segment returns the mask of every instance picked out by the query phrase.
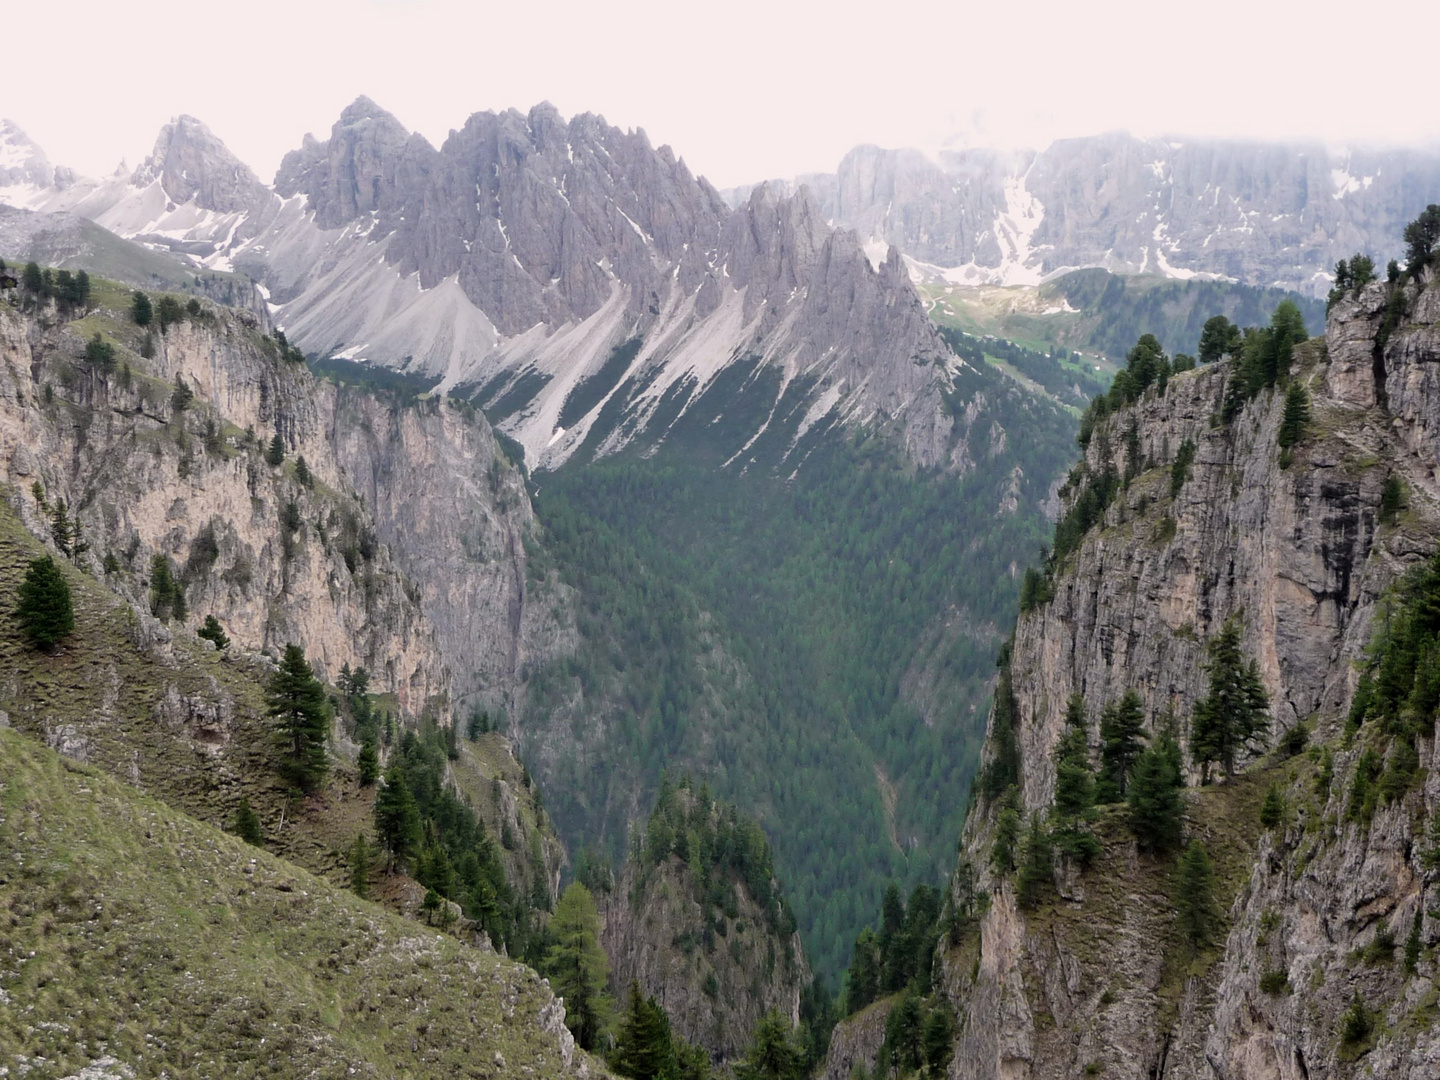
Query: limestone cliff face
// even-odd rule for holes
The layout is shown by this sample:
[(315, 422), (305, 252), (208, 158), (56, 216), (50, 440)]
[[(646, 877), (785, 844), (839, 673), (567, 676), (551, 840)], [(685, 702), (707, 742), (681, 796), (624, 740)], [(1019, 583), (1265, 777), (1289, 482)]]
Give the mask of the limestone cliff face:
[[(320, 672), (333, 680), (343, 664), (370, 669), (377, 690), (394, 694), (412, 715), (447, 697), (450, 682), (435, 637), (423, 616), (413, 585), (374, 537), (374, 523), (341, 475), (321, 420), (334, 410), (334, 392), (285, 359), (247, 315), (212, 309), (151, 336), (154, 358), (141, 358), (143, 332), (98, 312), (79, 324), (63, 322), (50, 313), (31, 318), (7, 306), (0, 314), (0, 476), (23, 492), (22, 511), (33, 532), (48, 533), (48, 509), (65, 499), (91, 548), (82, 560), (142, 610), (148, 609), (153, 556), (168, 557), (183, 586), (192, 624), (213, 613), (242, 647), (275, 651), (299, 641)], [(102, 377), (82, 357), (85, 331), (102, 329), (119, 340), (115, 372)], [(282, 468), (267, 465), (262, 452), (274, 431), (281, 434), (289, 456)], [(314, 476), (308, 485), (296, 476), (295, 456), (303, 455)], [(177, 407), (176, 388), (181, 382), (195, 397), (188, 407)]]
[[(100, 571), (108, 555), (121, 562), (109, 583), (146, 608), (152, 556), (167, 555), (181, 574), (193, 622), (214, 613), (243, 647), (274, 650), (300, 640), (322, 673), (333, 679), (344, 663), (371, 670), (377, 691), (397, 693), (402, 708), (417, 715), (429, 704), (512, 710), (528, 665), (574, 648), (572, 602), (562, 583), (527, 585), (526, 542), (534, 520), (521, 473), (502, 452), (487, 422), (473, 409), (434, 399), (402, 405), (366, 391), (316, 380), (302, 365), (287, 360), (251, 313), (204, 306), (201, 314), (149, 335), (154, 358), (141, 357), (146, 335), (123, 314), (95, 312), (79, 323), (0, 306), (0, 478), (27, 493), (27, 520), (36, 533), (47, 532), (46, 511), (29, 493), (38, 480), (49, 507), (62, 498), (73, 508), (92, 547), (86, 558)], [(118, 346), (116, 370), (104, 378), (83, 359), (84, 340), (98, 330)], [(278, 432), (288, 455), (282, 468), (268, 465), (262, 454)], [(173, 397), (177, 378), (196, 396), (189, 408), (176, 409)], [(295, 462), (303, 455), (314, 482), (301, 484)], [(299, 526), (287, 532), (281, 518), (293, 502)]]
[[(101, 705), (60, 721), (26, 705), (18, 683), (0, 688), (15, 722), (72, 756), (102, 764), (224, 825), (233, 816), (242, 777), (254, 780), (253, 743), (267, 739), (261, 688), (271, 665), (260, 654), (299, 642), (322, 678), (335, 682), (343, 664), (369, 670), (371, 692), (391, 696), (404, 714), (464, 722), (470, 703), (505, 707), (533, 649), (565, 646), (552, 611), (567, 612), (565, 598), (540, 588), (541, 614), (532, 613), (526, 590), (524, 538), (532, 516), (520, 473), (502, 455), (483, 416), (433, 400), (402, 405), (320, 380), (286, 357), (248, 312), (209, 307), (148, 337), (125, 313), (98, 308), (76, 322), (54, 309), (0, 303), (0, 489), (32, 535), (52, 544), (53, 513), (63, 500), (89, 547), (74, 560), (104, 587), (135, 645), (170, 668), (183, 668), (199, 645), (192, 633), (207, 615), (215, 614), (236, 646), (226, 656), (244, 670), (250, 696), (242, 700), (219, 682), (207, 690), (165, 688), (152, 712), (162, 731), (142, 737), (115, 718), (125, 679), (107, 671)], [(535, 787), (504, 735), (488, 732), (461, 744), (448, 775), (499, 841), (510, 885), (538, 910), (553, 906), (566, 857)], [(372, 791), (346, 781), (317, 827), (286, 831), (287, 853), (317, 870), (334, 871), (339, 850), (367, 820)], [(188, 615), (163, 622), (152, 616), (155, 557), (166, 559), (184, 594)], [(251, 801), (278, 836), (284, 792), (277, 777), (275, 793), (252, 784)], [(84, 359), (84, 342), (96, 332), (115, 345), (115, 368), (106, 375)], [(335, 724), (335, 756), (353, 761), (359, 747)], [(270, 465), (264, 453), (277, 432), (287, 453), (283, 466)]]
[[(1418, 856), (1440, 796), (1434, 738), (1422, 736), (1417, 747), (1428, 778), (1367, 822), (1347, 819), (1347, 797), (1361, 744), (1341, 731), (1384, 591), (1434, 550), (1440, 524), (1435, 425), (1440, 416), (1440, 288), (1407, 286), (1406, 317), (1385, 336), (1386, 288), (1377, 284), (1334, 308), (1324, 337), (1298, 349), (1293, 376), (1309, 388), (1314, 417), (1288, 468), (1281, 468), (1277, 436), (1285, 394), (1263, 392), (1227, 427), (1218, 423), (1228, 364), (1180, 376), (1098, 428), (1085, 456), (1090, 472), (1112, 464), (1123, 474), (1138, 445), (1138, 473), (1054, 578), (1054, 599), (1019, 617), (1010, 661), (1019, 716), (1020, 796), (1027, 811), (1048, 808), (1055, 788), (1052, 755), (1072, 691), (1086, 697), (1093, 744), (1099, 709), (1131, 687), (1142, 693), (1149, 726), (1168, 710), (1186, 731), (1194, 702), (1205, 693), (1205, 644), (1233, 614), (1243, 617), (1246, 653), (1257, 660), (1273, 707), (1272, 745), (1290, 728), (1305, 723), (1315, 753), (1284, 761), (1273, 752), (1231, 782), (1187, 793), (1187, 828), (1216, 855), (1228, 936), (1215, 955), (1178, 967), (1167, 951), (1175, 904), (1167, 866), (1137, 855), (1120, 810), (1109, 811), (1097, 826), (1106, 849), (1095, 870), (1061, 875), (1058, 900), (1028, 914), (987, 868), (992, 819), (984, 810), (970, 815), (962, 851), (992, 892), (990, 907), (975, 929), (980, 959), (943, 949), (944, 985), (961, 1022), (951, 1077), (1041, 1077), (1081, 1074), (1092, 1062), (1103, 1076), (1178, 1077), (1432, 1076), (1440, 1066), (1440, 1042), (1433, 1027), (1437, 971), (1430, 952), (1440, 933), (1426, 902), (1436, 880)], [(1341, 1053), (1340, 1018), (1358, 993), (1376, 1017), (1378, 1042), (1355, 1064)], [(1257, 823), (1259, 791), (1278, 784), (1291, 808), (1285, 825), (1262, 833)], [(1416, 973), (1407, 976), (1383, 942), (1406, 939), (1418, 915), (1422, 950)], [(1395, 521), (1381, 522), (1380, 493), (1390, 475), (1402, 479), (1409, 505)], [(1170, 462), (1187, 438), (1197, 449), (1190, 477), (1172, 499)], [(1293, 993), (1262, 993), (1259, 979), (1281, 972)], [(1320, 743), (1333, 760), (1334, 782), (1320, 784)]]
[(476, 411), (433, 400), (403, 409), (394, 408), (367, 392), (342, 387), (325, 419), (325, 436), (339, 466), (372, 513), (379, 536), (417, 584), (421, 604), (435, 632), (437, 644), (451, 672), (457, 707), (476, 705), (514, 712), (529, 665), (574, 650), (576, 637), (572, 597), (558, 578), (543, 582), (528, 580), (526, 543), (536, 526), (523, 476), (502, 451), (490, 426)]

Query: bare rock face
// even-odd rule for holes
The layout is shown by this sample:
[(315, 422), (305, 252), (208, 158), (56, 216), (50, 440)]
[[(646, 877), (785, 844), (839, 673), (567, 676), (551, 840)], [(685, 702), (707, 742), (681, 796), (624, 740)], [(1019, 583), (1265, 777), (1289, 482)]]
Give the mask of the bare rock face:
[[(90, 546), (84, 561), (141, 610), (150, 609), (153, 558), (168, 559), (184, 590), (191, 623), (214, 613), (241, 647), (276, 651), (300, 641), (320, 673), (333, 680), (343, 664), (369, 668), (379, 689), (395, 693), (406, 710), (417, 715), (432, 702), (448, 703), (449, 673), (407, 577), (376, 538), (373, 520), (351, 493), (328, 446), (320, 417), (334, 409), (334, 389), (320, 385), (303, 369), (279, 359), (273, 341), (260, 335), (247, 315), (215, 311), (155, 335), (155, 357), (150, 362), (122, 347), (120, 366), (105, 380), (81, 369), (79, 341), (69, 329), (0, 308), (0, 476), (21, 494), (21, 511), (35, 532), (47, 536), (51, 511), (64, 499)], [(291, 462), (278, 470), (262, 460), (262, 444), (279, 432)], [(307, 486), (294, 475), (296, 453), (304, 456), (316, 480)], [(183, 383), (195, 399), (178, 408), (174, 388)]]
[(528, 580), (526, 543), (536, 526), (522, 476), (502, 451), (483, 415), (434, 399), (406, 408), (395, 408), (362, 391), (341, 388), (325, 418), (325, 437), (338, 465), (373, 514), (378, 535), (417, 584), (419, 598), (452, 676), (456, 705), (515, 709), (528, 666), (573, 648), (576, 637), (570, 592), (558, 580), (541, 584)]
[[(1263, 390), (1228, 426), (1217, 422), (1229, 364), (1180, 375), (1098, 426), (1085, 455), (1088, 471), (1125, 467), (1138, 452), (1138, 473), (1055, 576), (1053, 598), (1019, 617), (1010, 662), (1019, 715), (1020, 795), (1025, 810), (1044, 812), (1054, 793), (1053, 754), (1071, 692), (1085, 695), (1093, 746), (1098, 712), (1130, 688), (1140, 691), (1152, 730), (1173, 715), (1184, 736), (1194, 704), (1207, 691), (1205, 644), (1231, 616), (1243, 619), (1246, 654), (1256, 660), (1272, 704), (1271, 743), (1304, 724), (1314, 751), (1291, 759), (1274, 752), (1229, 782), (1187, 792), (1187, 830), (1205, 842), (1216, 862), (1224, 926), (1213, 952), (1177, 963), (1170, 865), (1137, 853), (1123, 811), (1108, 812), (1098, 826), (1106, 853), (1089, 872), (1060, 874), (1057, 897), (1028, 913), (988, 867), (992, 817), (983, 807), (967, 823), (963, 853), (992, 893), (990, 906), (961, 946), (941, 949), (945, 991), (962, 1022), (951, 1077), (1040, 1077), (1094, 1072), (1129, 1077), (1430, 1076), (1440, 1052), (1429, 1017), (1438, 972), (1427, 949), (1440, 935), (1429, 909), (1436, 875), (1421, 856), (1439, 799), (1435, 740), (1428, 730), (1417, 741), (1423, 780), (1367, 818), (1351, 807), (1353, 777), (1366, 740), (1342, 733), (1364, 655), (1390, 585), (1433, 551), (1440, 531), (1440, 492), (1436, 478), (1440, 293), (1428, 279), (1399, 295), (1378, 285), (1339, 302), (1330, 314), (1327, 336), (1299, 348), (1292, 374), (1312, 395), (1312, 420), (1288, 467), (1282, 467), (1277, 436), (1285, 394)], [(1375, 1022), (1373, 1041), (1343, 1043), (1339, 1025), (1358, 996)], [(1258, 824), (1259, 797), (1273, 783), (1289, 808), (1282, 824), (1265, 832)], [(1402, 481), (1408, 505), (1393, 521), (1380, 518), (1381, 491), (1390, 476)], [(1197, 448), (1190, 476), (1172, 496), (1170, 463), (1187, 439)], [(1413, 932), (1423, 948), (1413, 974), (1402, 967), (1399, 946)]]
[(272, 197), (267, 188), (204, 124), (192, 116), (182, 115), (162, 126), (153, 150), (131, 177), (132, 184), (140, 188), (157, 181), (171, 201), (178, 204), (193, 201), (199, 209), (224, 213), (242, 212), (264, 204)]
[(798, 1024), (801, 992), (811, 979), (797, 932), (785, 938), (772, 931), (766, 913), (737, 881), (728, 885), (730, 909), (707, 919), (706, 906), (697, 900), (689, 867), (673, 857), (645, 873), (631, 862), (614, 890), (601, 896), (602, 944), (610, 960), (612, 988), (623, 1001), (632, 981), (664, 1007), (676, 1032), (693, 1044), (706, 1048), (717, 1062), (738, 1061), (748, 1049), (755, 1027), (772, 1008)]
[(320, 228), (336, 229), (374, 212), (381, 235), (395, 232), (385, 256), (403, 274), (417, 273), (423, 290), (455, 274), (466, 295), (507, 335), (519, 334), (540, 322), (556, 325), (592, 315), (609, 298), (612, 281), (629, 288), (637, 307), (661, 287), (665, 269), (651, 255), (672, 263), (697, 236), (713, 237), (724, 210), (716, 195), (667, 152), (654, 152), (643, 132), (624, 133), (587, 114), (567, 122), (547, 103), (529, 112), (476, 113), (437, 150), (406, 132), (393, 117), (362, 97), (345, 110), (325, 144), (312, 140), (284, 159), (275, 186), (283, 197), (303, 193)]
[[(391, 212), (402, 203), (402, 180), (399, 175), (407, 158), (408, 133), (393, 116), (362, 96), (343, 111), (326, 144), (307, 134), (301, 148), (286, 155), (276, 176), (276, 192), (287, 198), (301, 192), (307, 194), (318, 226), (337, 229), (365, 213)], [(422, 152), (423, 139), (414, 146), (415, 156)]]
[[(909, 255), (946, 267), (970, 264), (997, 268), (1005, 257), (1015, 258), (1003, 232), (993, 229), (997, 208), (1005, 207), (1007, 175), (1024, 173), (1035, 155), (1028, 153), (1006, 155), (986, 150), (946, 156), (943, 164), (915, 150), (887, 150), (867, 144), (847, 152), (836, 172), (833, 218), (865, 237), (895, 237), (893, 242)], [(811, 180), (818, 191), (825, 188)]]
[(854, 1015), (841, 1021), (833, 1031), (826, 1058), (823, 1074), (824, 1080), (849, 1080), (861, 1069), (868, 1075), (873, 1075), (876, 1070), (877, 1057), (885, 1038), (886, 1023), (894, 1003), (893, 999), (887, 998), (873, 1003)]
[[(551, 106), (474, 114), (437, 149), (363, 96), (346, 108), (324, 141), (311, 137), (285, 158), (271, 188), (261, 185), (198, 120), (181, 116), (163, 128), (153, 153), (135, 173), (61, 187), (26, 186), (22, 204), (46, 212), (72, 211), (121, 235), (182, 256), (211, 271), (241, 271), (264, 286), (274, 319), (307, 353), (360, 359), (434, 377), (488, 409), (500, 428), (523, 444), (531, 468), (663, 441), (708, 392), (704, 411), (734, 416), (713, 453), (723, 462), (756, 450), (774, 462), (787, 460), (808, 431), (864, 423), (889, 434), (922, 466), (963, 469), (966, 429), (942, 400), (957, 393), (955, 361), (927, 317), (897, 255), (872, 263), (854, 233), (830, 227), (831, 212), (805, 187), (784, 195), (763, 187), (735, 211), (666, 146), (652, 147), (643, 130), (623, 131), (588, 113), (565, 119)], [(1034, 231), (1029, 217), (1013, 229)]]

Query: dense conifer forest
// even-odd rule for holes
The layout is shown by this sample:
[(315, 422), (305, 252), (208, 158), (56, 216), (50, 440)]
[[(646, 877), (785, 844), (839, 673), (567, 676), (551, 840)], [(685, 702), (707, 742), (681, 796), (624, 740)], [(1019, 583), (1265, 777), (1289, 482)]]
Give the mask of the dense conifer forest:
[[(620, 785), (633, 779), (652, 786), (665, 766), (690, 766), (720, 793), (757, 813), (775, 841), (779, 868), (817, 970), (835, 978), (856, 928), (875, 909), (887, 880), (935, 880), (948, 869), (982, 739), (995, 651), (1017, 592), (1020, 560), (1038, 551), (1049, 527), (1033, 508), (1003, 509), (1013, 465), (1037, 479), (1058, 473), (1069, 437), (1057, 408), (1050, 432), (962, 477), (920, 473), (903, 465), (885, 441), (831, 436), (791, 476), (714, 469), (661, 456), (589, 464), (542, 477), (536, 502), (556, 570), (581, 590), (583, 647), (578, 657), (533, 678), (531, 710), (555, 709), (576, 683), (604, 702), (622, 736), (607, 745), (605, 767), (571, 767), (553, 790), (551, 808), (566, 835), (622, 841), (624, 819), (596, 820)], [(916, 691), (916, 653), (941, 692)]]

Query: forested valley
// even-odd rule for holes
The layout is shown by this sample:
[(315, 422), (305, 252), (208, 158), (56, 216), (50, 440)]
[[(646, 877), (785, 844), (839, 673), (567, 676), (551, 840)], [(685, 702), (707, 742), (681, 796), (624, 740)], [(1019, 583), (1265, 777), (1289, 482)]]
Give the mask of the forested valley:
[(774, 839), (780, 871), (816, 971), (835, 981), (857, 926), (875, 909), (888, 880), (932, 881), (948, 869), (983, 736), (995, 652), (1019, 587), (1019, 573), (1050, 532), (1039, 506), (1068, 456), (1070, 418), (988, 370), (974, 373), (1002, 401), (1013, 398), (1016, 437), (979, 449), (977, 468), (962, 477), (908, 467), (886, 440), (831, 431), (802, 462), (764, 469), (715, 469), (676, 452), (574, 465), (536, 478), (535, 506), (546, 531), (533, 573), (559, 573), (583, 598), (581, 653), (532, 676), (525, 728), (558, 709), (577, 687), (618, 734), (601, 746), (601, 763), (573, 756), (545, 779), (552, 812), (571, 844), (599, 842), (617, 853), (624, 837), (630, 787), (652, 790), (663, 769), (685, 766), (758, 816)]

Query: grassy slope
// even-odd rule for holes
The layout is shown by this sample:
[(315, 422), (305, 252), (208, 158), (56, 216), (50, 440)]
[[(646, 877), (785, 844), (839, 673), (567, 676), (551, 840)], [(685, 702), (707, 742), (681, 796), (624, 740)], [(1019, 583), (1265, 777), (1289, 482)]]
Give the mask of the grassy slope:
[[(553, 868), (562, 864), (565, 856), (544, 805), (538, 784), (526, 781), (527, 772), (514, 754), (509, 739), (491, 731), (473, 742), (463, 739), (459, 741), (460, 758), (451, 764), (450, 777), (461, 794), (481, 818), (489, 834), (499, 842), (508, 878), (517, 891), (536, 900), (536, 877), (547, 878)], [(502, 786), (514, 797), (515, 813), (521, 827), (519, 835), (511, 835), (512, 847), (505, 847), (507, 816), (504, 812)]]
[[(1187, 791), (1187, 835), (1202, 841), (1215, 864), (1215, 897), (1220, 923), (1207, 948), (1192, 951), (1177, 925), (1178, 859), (1137, 856), (1124, 807), (1107, 808), (1095, 829), (1105, 848), (1091, 871), (1080, 875), (1078, 901), (1055, 898), (1027, 916), (1029, 934), (1040, 951), (1049, 952), (1046, 943), (1063, 942), (1066, 953), (1081, 963), (1084, 996), (1110, 991), (1117, 998), (1141, 997), (1159, 1012), (1159, 1031), (1173, 1023), (1180, 998), (1190, 977), (1206, 977), (1221, 954), (1232, 904), (1249, 880), (1260, 833), (1259, 809), (1269, 782), (1280, 774), (1265, 763), (1225, 783)], [(1116, 942), (1143, 942), (1139, 951), (1150, 960), (1149, 980), (1136, 985), (1116, 969)]]
[(0, 1065), (33, 1078), (65, 1076), (108, 1054), (140, 1076), (283, 1077), (554, 1075), (564, 1073), (557, 1041), (536, 1023), (551, 998), (533, 972), (406, 921), (145, 796), (89, 767), (77, 765), (11, 731), (0, 734), (0, 955)]
[(95, 580), (65, 564), (76, 608), (76, 632), (53, 655), (36, 652), (22, 642), (13, 615), (14, 600), (27, 563), (47, 552), (25, 529), (0, 490), (0, 673), (0, 708), (14, 726), (135, 783), (187, 813), (221, 826), (231, 823), (242, 796), (248, 798), (262, 820), (268, 845), (313, 870), (342, 879), (342, 852), (360, 829), (369, 829), (372, 792), (359, 787), (352, 770), (341, 762), (324, 794), (295, 805), (278, 773), (278, 756), (264, 708), (263, 682), (269, 671), (256, 659), (231, 653), (221, 657), (182, 631), (158, 654), (136, 644), (134, 612)]

